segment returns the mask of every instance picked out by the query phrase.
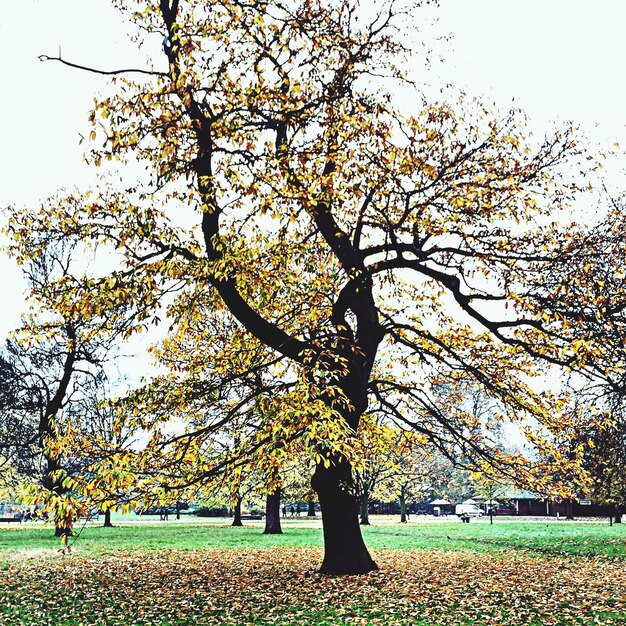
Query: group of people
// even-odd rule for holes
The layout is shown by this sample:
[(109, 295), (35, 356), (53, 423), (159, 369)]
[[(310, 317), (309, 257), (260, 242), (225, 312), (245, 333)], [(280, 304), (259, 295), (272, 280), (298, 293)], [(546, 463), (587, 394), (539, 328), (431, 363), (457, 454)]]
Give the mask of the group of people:
[[(28, 521), (37, 519), (45, 517), (43, 515), (39, 515), (35, 509), (31, 510), (14, 509), (12, 506), (7, 509), (2, 509), (0, 512), (0, 518), (10, 519), (11, 520)], [(46, 513), (45, 518), (48, 518)]]
[(283, 518), (285, 518), (289, 515), (290, 517), (297, 516), (299, 517), (302, 511), (300, 504), (299, 503), (295, 505), (287, 506), (286, 505), (282, 507)]

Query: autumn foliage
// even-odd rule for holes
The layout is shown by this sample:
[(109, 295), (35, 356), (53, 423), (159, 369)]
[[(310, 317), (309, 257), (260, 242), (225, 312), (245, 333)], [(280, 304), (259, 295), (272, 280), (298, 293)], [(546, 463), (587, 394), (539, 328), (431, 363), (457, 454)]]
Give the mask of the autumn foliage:
[(71, 625), (88, 623), (94, 626), (125, 623), (169, 626), (190, 624), (271, 624), (416, 625), (513, 624), (521, 626), (534, 624), (551, 625), (621, 624), (626, 610), (626, 590), (619, 562), (605, 557), (560, 559), (523, 555), (507, 556), (437, 551), (377, 551), (375, 556), (383, 571), (360, 577), (328, 578), (315, 573), (306, 564), (320, 560), (320, 549), (275, 549), (270, 554), (262, 550), (184, 551), (119, 555), (96, 559), (72, 558), (15, 562), (0, 574), (0, 621), (28, 626), (44, 623)]
[[(9, 227), (17, 260), (39, 254), (49, 238), (70, 238), (116, 261), (111, 272), (81, 275), (55, 283), (50, 290), (57, 313), (92, 319), (110, 315), (129, 336), (166, 317), (170, 333), (154, 354), (165, 371), (122, 403), (123, 428), (147, 433), (144, 451), (115, 450), (101, 471), (124, 480), (121, 488), (153, 488), (162, 500), (195, 484), (237, 479), (248, 463), (274, 478), (281, 463), (304, 452), (316, 462), (312, 485), (322, 504), (326, 549), (322, 570), (329, 573), (364, 573), (376, 568), (361, 538), (352, 469), (360, 464), (357, 433), (364, 415), (371, 414), (395, 427), (410, 430), (448, 455), (505, 471), (512, 480), (565, 496), (573, 486), (554, 482), (554, 466), (581, 484), (582, 457), (563, 441), (566, 395), (543, 384), (548, 375), (578, 371), (585, 380), (615, 380), (608, 372), (619, 360), (621, 341), (606, 330), (621, 323), (624, 295), (620, 280), (599, 277), (623, 255), (616, 213), (594, 229), (575, 224), (567, 210), (571, 199), (588, 187), (587, 175), (594, 166), (570, 126), (552, 131), (538, 141), (528, 137), (521, 112), (492, 113), (471, 99), (458, 96), (454, 103), (424, 102), (416, 91), (410, 113), (393, 95), (399, 84), (406, 88), (402, 26), (420, 14), (391, 1), (369, 15), (352, 1), (252, 2), (114, 2), (138, 27), (138, 40), (163, 42), (145, 68), (116, 71), (107, 94), (98, 99), (91, 116), (92, 164), (118, 163), (123, 183), (106, 182), (80, 197), (56, 198), (36, 210), (13, 212)], [(466, 404), (467, 393), (478, 386), (493, 405), (491, 420), (514, 423), (536, 449), (534, 460), (504, 453)], [(147, 169), (142, 180), (130, 182), (137, 161)], [(83, 491), (98, 494), (94, 480)]]

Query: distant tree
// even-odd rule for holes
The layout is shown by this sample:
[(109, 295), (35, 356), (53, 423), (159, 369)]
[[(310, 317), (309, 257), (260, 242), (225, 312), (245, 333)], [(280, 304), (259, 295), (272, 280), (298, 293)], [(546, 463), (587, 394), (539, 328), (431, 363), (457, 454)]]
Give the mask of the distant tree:
[(476, 494), (480, 496), (481, 500), (484, 500), (486, 511), (489, 515), (490, 520), (490, 524), (493, 524), (494, 510), (496, 507), (496, 502), (501, 501), (506, 498), (511, 489), (511, 485), (500, 475), (491, 471), (491, 468), (487, 468), (487, 471), (476, 471), (471, 473), (471, 481)]
[(585, 468), (589, 474), (589, 486), (588, 493), (592, 499), (598, 502), (613, 505), (614, 509), (614, 523), (620, 523), (626, 502), (626, 423), (624, 407), (620, 404), (612, 406), (611, 415), (597, 423), (591, 428), (587, 428), (581, 436), (585, 438)]
[[(105, 317), (96, 310), (88, 312), (62, 307), (76, 279), (72, 270), (84, 261), (80, 242), (31, 233), (27, 241), (17, 235), (8, 243), (8, 251), (21, 263), (29, 289), (30, 312), (23, 318), (23, 324), (6, 343), (0, 363), (0, 374), (10, 386), (11, 392), (3, 394), (1, 407), (3, 436), (0, 444), (6, 457), (15, 460), (17, 469), (36, 483), (30, 496), (50, 513), (55, 522), (55, 534), (66, 537), (71, 531), (73, 519), (81, 513), (82, 505), (71, 496), (69, 484), (79, 471), (84, 450), (75, 448), (79, 433), (97, 436), (101, 442), (106, 435), (92, 419), (96, 414), (95, 404), (106, 392), (106, 379), (104, 368), (117, 342), (124, 334), (128, 318), (118, 310), (109, 310)], [(30, 249), (31, 245), (37, 248), (36, 254)]]

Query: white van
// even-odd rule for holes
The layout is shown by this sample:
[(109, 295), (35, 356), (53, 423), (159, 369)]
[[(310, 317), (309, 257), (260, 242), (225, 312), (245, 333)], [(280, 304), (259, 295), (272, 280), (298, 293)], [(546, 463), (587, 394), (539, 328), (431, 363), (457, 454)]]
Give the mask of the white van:
[(455, 510), (455, 514), (458, 516), (466, 515), (470, 517), (478, 517), (484, 515), (484, 511), (477, 506), (472, 504), (457, 504)]

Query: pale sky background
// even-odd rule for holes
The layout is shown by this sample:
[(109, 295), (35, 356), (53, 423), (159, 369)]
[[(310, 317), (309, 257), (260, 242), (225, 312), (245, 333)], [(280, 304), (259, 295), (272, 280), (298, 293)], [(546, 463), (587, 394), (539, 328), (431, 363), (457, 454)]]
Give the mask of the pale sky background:
[[(578, 121), (594, 139), (611, 144), (616, 140), (626, 145), (626, 87), (624, 82), (626, 3), (620, 0), (441, 0), (438, 26), (426, 31), (452, 35), (450, 40), (440, 43), (437, 52), (443, 61), (435, 60), (426, 79), (431, 85), (450, 83), (496, 101), (503, 109), (513, 103), (527, 111), (536, 129), (558, 118)], [(128, 28), (106, 0), (17, 0), (3, 3), (0, 19), (1, 88), (0, 93), (0, 205), (33, 203), (63, 187), (86, 187), (93, 175), (81, 162), (80, 133), (89, 134), (87, 115), (95, 95), (107, 85), (107, 79), (38, 60), (38, 54), (57, 55), (59, 48), (68, 60), (105, 69), (144, 65), (147, 50), (140, 51), (126, 39)], [(0, 258), (2, 301), (0, 312), (0, 340), (17, 324), (23, 301), (18, 271), (5, 258)], [(618, 162), (608, 174), (615, 185), (621, 186), (622, 167)]]

